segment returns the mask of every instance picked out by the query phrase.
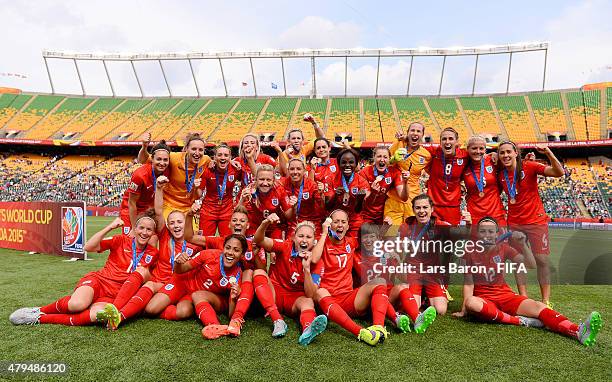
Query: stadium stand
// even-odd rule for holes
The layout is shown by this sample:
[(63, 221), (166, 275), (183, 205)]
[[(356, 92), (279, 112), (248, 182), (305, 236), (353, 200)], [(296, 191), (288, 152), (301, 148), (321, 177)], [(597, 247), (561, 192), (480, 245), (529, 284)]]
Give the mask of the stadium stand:
[(197, 115), (197, 113), (211, 100), (199, 99), (185, 99), (148, 130), (151, 134), (153, 140), (167, 139), (173, 136), (183, 127)]
[(29, 102), (33, 95), (15, 94), (2, 94), (0, 97), (0, 105), (1, 109), (0, 114), (0, 129), (4, 127), (7, 122), (16, 114), (18, 113), (25, 104)]
[(9, 130), (25, 131), (29, 129), (42, 119), (46, 115), (60, 102), (64, 100), (64, 97), (60, 96), (42, 95), (38, 95), (17, 115), (6, 125), (6, 129)]
[(157, 121), (164, 117), (179, 101), (176, 99), (157, 99), (147, 104), (139, 113), (138, 113), (124, 123), (118, 126), (115, 130), (111, 131), (102, 138), (105, 140), (137, 140), (142, 134), (144, 132)]
[[(81, 137), (84, 140), (99, 140), (108, 135), (108, 132), (112, 131), (127, 121), (132, 116), (135, 114), (145, 106), (154, 101), (150, 100), (139, 100), (129, 99), (124, 102), (84, 132)], [(114, 139), (114, 136), (109, 137)]]
[(461, 97), (459, 100), (466, 116), (475, 134), (487, 135), (490, 134), (494, 136), (502, 134), (488, 97)]
[[(432, 111), (433, 115), (441, 129), (448, 127), (453, 127), (459, 134), (459, 143), (465, 143), (468, 137), (471, 135), (468, 130), (461, 115), (454, 98), (429, 98), (427, 101)], [(438, 139), (435, 140), (437, 143)]]
[(73, 135), (77, 138), (80, 138), (83, 132), (93, 125), (97, 123), (110, 112), (125, 101), (124, 99), (108, 98), (99, 98), (92, 104), (64, 126), (56, 133), (57, 138), (68, 135)]
[(31, 139), (43, 139), (54, 135), (54, 133), (60, 129), (80, 113), (89, 105), (94, 101), (94, 99), (88, 98), (66, 98), (54, 112), (50, 114), (27, 132), (24, 138)]
[(348, 133), (352, 135), (352, 140), (357, 141), (361, 141), (360, 117), (360, 112), (359, 99), (355, 98), (335, 98), (331, 100), (331, 107), (329, 115), (326, 133), (326, 137), (331, 140), (334, 140), (336, 134)]
[(564, 109), (560, 92), (548, 93), (537, 93), (528, 95), (535, 118), (539, 126), (541, 132), (545, 134), (557, 133), (566, 134), (567, 132), (567, 126)]
[(390, 99), (377, 99), (367, 98), (363, 100), (363, 117), (364, 123), (365, 141), (376, 141), (381, 139), (380, 124), (382, 126), (384, 141), (388, 142), (393, 140), (398, 128)]
[(256, 120), (261, 112), (266, 102), (266, 99), (243, 99), (240, 102), (227, 118), (211, 136), (209, 139), (217, 141), (224, 141), (237, 140), (237, 137), (241, 137), (250, 130)]
[(566, 93), (573, 129), (577, 140), (600, 139), (600, 90), (588, 90), (583, 92), (579, 91)]
[(607, 120), (606, 122), (609, 132), (612, 128), (612, 87), (608, 87), (606, 90), (606, 97), (607, 117), (606, 115)]
[(529, 116), (529, 112), (523, 96), (501, 96), (499, 97), (493, 97), (494, 102), (498, 111), (501, 120), (508, 134), (508, 138), (513, 141), (520, 142), (534, 142), (538, 141), (535, 131)]
[[(297, 102), (297, 98), (272, 98), (270, 101), (264, 113), (258, 123), (253, 130), (259, 133), (278, 132), (285, 132), (287, 129)], [(321, 120), (320, 123), (325, 122)]]
[(199, 114), (196, 115), (172, 136), (165, 134), (166, 139), (183, 139), (190, 132), (194, 133), (197, 132), (206, 139), (224, 119), (228, 113), (235, 105), (239, 100), (234, 98), (228, 99), (223, 98), (221, 99), (213, 99), (203, 108), (199, 110)]
[[(306, 140), (311, 140), (315, 138), (315, 134), (310, 123), (303, 121), (303, 114), (310, 113), (317, 120), (321, 127), (325, 129), (325, 127), (328, 99), (302, 99), (297, 113), (290, 122), (289, 129), (296, 128), (302, 129)], [(286, 133), (281, 137), (277, 133), (277, 139), (281, 138), (285, 139)], [(332, 141), (335, 137), (328, 136)]]
[(395, 98), (394, 100), (398, 116), (400, 120), (400, 124), (403, 130), (406, 131), (408, 126), (411, 122), (420, 121), (425, 125), (426, 129), (425, 135), (433, 135), (437, 140), (439, 132), (432, 120), (422, 98), (411, 97), (409, 98)]

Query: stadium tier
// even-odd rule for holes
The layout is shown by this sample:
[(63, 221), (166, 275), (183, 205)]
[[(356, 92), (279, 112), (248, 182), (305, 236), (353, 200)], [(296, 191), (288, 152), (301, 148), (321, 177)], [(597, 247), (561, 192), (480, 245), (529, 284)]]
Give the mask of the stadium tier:
[(144, 132), (150, 132), (154, 139), (182, 140), (188, 132), (198, 132), (209, 140), (237, 142), (246, 132), (275, 134), (276, 139), (284, 139), (290, 128), (302, 128), (307, 139), (315, 137), (311, 126), (302, 119), (305, 113), (313, 114), (330, 139), (349, 134), (354, 142), (380, 142), (392, 140), (399, 126), (404, 130), (411, 122), (420, 121), (426, 126), (426, 133), (436, 141), (440, 130), (446, 127), (454, 127), (459, 133), (462, 143), (472, 134), (482, 134), (494, 140), (507, 138), (519, 142), (534, 142), (552, 140), (597, 140), (607, 137), (612, 117), (612, 87), (600, 90), (566, 90), (504, 95), (447, 97), (343, 98), (215, 98), (209, 99), (175, 98), (127, 99), (122, 98), (61, 96), (42, 94), (4, 94), (0, 96), (0, 138), (31, 139), (54, 139), (92, 141), (138, 141)]

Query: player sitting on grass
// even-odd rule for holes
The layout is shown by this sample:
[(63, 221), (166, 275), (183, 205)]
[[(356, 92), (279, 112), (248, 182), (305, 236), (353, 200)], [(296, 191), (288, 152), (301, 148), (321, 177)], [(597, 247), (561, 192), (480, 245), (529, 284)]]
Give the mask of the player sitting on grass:
[(128, 235), (121, 233), (109, 238), (104, 237), (107, 233), (125, 224), (121, 218), (116, 218), (106, 227), (92, 236), (85, 245), (85, 251), (90, 252), (98, 252), (111, 251), (102, 269), (86, 274), (78, 283), (73, 293), (43, 307), (27, 308), (21, 308), (11, 314), (9, 320), (14, 324), (58, 324), (72, 326), (79, 326), (90, 325), (96, 321), (96, 314), (104, 308), (106, 304), (115, 300), (126, 281), (132, 275), (138, 272), (140, 281), (149, 275), (148, 268), (156, 262), (158, 253), (157, 249), (150, 245), (149, 241), (155, 234), (156, 222), (152, 216), (154, 211), (150, 210), (144, 215), (140, 216), (137, 220), (132, 234)]
[(595, 311), (591, 313), (584, 323), (577, 325), (561, 314), (547, 307), (544, 303), (530, 299), (525, 296), (514, 293), (504, 280), (504, 273), (499, 271), (499, 264), (504, 264), (508, 260), (518, 263), (524, 262), (534, 266), (535, 260), (531, 250), (527, 244), (527, 237), (521, 232), (512, 232), (512, 240), (518, 244), (514, 247), (520, 248), (521, 253), (509, 245), (498, 240), (499, 227), (493, 218), (486, 217), (481, 219), (478, 225), (478, 236), (484, 246), (484, 252), (474, 252), (466, 254), (465, 261), (467, 265), (482, 265), (489, 270), (485, 273), (474, 273), (466, 275), (463, 290), (463, 301), (462, 310), (452, 315), (456, 317), (462, 317), (469, 313), (483, 320), (504, 324), (540, 327), (544, 326), (553, 331), (574, 338), (586, 346), (592, 346), (595, 342), (596, 337), (602, 326), (601, 315)]

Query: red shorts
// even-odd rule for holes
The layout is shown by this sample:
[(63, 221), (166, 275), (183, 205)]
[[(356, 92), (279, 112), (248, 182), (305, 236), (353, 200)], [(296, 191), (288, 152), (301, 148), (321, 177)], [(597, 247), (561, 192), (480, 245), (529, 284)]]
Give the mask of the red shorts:
[(342, 294), (333, 295), (332, 297), (349, 316), (354, 317), (362, 316), (365, 312), (357, 312), (355, 308), (355, 302), (356, 296), (360, 288), (355, 288), (351, 292), (347, 292)]
[(440, 283), (433, 280), (423, 280), (414, 282), (408, 279), (409, 283), (409, 289), (412, 294), (416, 296), (422, 296), (423, 291), (425, 292), (425, 296), (429, 298), (442, 297), (446, 298), (446, 286)]
[(492, 303), (500, 310), (510, 315), (515, 315), (521, 303), (528, 298), (524, 296), (519, 295), (512, 292), (504, 292), (506, 293), (492, 294), (483, 294), (481, 295), (475, 294), (475, 296)]
[[(80, 279), (74, 289), (84, 286), (92, 287), (94, 291), (93, 301), (98, 302), (102, 301), (107, 302), (112, 302), (123, 284), (115, 281), (109, 280), (100, 276), (96, 271), (87, 274)], [(105, 300), (110, 299), (110, 301)]]
[(219, 232), (219, 236), (225, 237), (231, 234), (231, 231), (229, 227), (229, 223), (231, 218), (231, 214), (222, 216), (211, 215), (207, 213), (201, 213), (199, 221), (199, 228), (204, 236), (213, 236), (217, 234), (217, 228)]
[(459, 225), (461, 221), (461, 211), (459, 206), (453, 207), (436, 206), (433, 213), (434, 217), (435, 216), (439, 219), (447, 222), (453, 225)]
[(191, 300), (191, 294), (189, 290), (185, 284), (179, 279), (173, 277), (173, 278), (158, 291), (158, 293), (162, 293), (167, 295), (170, 299), (170, 304), (176, 304), (187, 297)]
[(305, 296), (304, 292), (294, 291), (289, 291), (279, 286), (274, 286), (275, 298), (275, 302), (279, 312), (283, 313), (287, 315), (291, 315), (295, 303), (298, 298)]
[(520, 225), (514, 225), (510, 226), (510, 230), (513, 231), (515, 230), (523, 232), (527, 237), (531, 249), (534, 255), (550, 255), (549, 232), (547, 223), (542, 224)]

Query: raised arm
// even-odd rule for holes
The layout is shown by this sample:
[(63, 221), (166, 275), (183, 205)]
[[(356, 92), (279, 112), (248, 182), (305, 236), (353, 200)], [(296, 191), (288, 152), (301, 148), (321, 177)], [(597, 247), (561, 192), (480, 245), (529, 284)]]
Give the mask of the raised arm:
[(142, 145), (139, 151), (137, 159), (138, 159), (138, 163), (144, 164), (145, 163), (150, 159), (150, 156), (148, 152), (148, 147), (150, 143), (151, 139), (151, 135), (149, 131), (143, 135), (142, 144)]
[(259, 247), (269, 252), (271, 251), (274, 243), (273, 239), (266, 237), (265, 234), (268, 227), (272, 224), (277, 224), (280, 222), (280, 218), (274, 213), (265, 218), (262, 222), (257, 229), (255, 233), (253, 238), (253, 242)]
[[(311, 267), (312, 253), (310, 252), (303, 253), (302, 262), (304, 277), (304, 290), (306, 297), (313, 298), (314, 300), (318, 286), (315, 282), (311, 273)], [(319, 277), (319, 275), (315, 275), (314, 277)]]
[(535, 147), (538, 152), (545, 155), (549, 159), (550, 165), (546, 167), (544, 171), (544, 175), (548, 177), (560, 177), (564, 175), (564, 171), (563, 167), (561, 163), (550, 149), (548, 146), (540, 145), (536, 145)]
[(130, 222), (130, 227), (135, 227), (137, 215), (137, 203), (140, 198), (140, 194), (136, 194), (130, 193), (128, 199), (128, 210)]
[(315, 264), (319, 262), (322, 256), (325, 247), (325, 243), (327, 239), (328, 235), (328, 231), (331, 224), (331, 218), (328, 217), (322, 224), (322, 232), (320, 237), (312, 251), (312, 256), (311, 263)]
[(157, 233), (160, 233), (165, 225), (165, 220), (163, 214), (163, 202), (164, 190), (169, 181), (168, 178), (163, 175), (157, 178), (155, 195), (154, 196), (154, 210), (155, 210)]
[(95, 234), (86, 242), (85, 247), (85, 251), (90, 252), (97, 252), (100, 250), (100, 246), (101, 242), (108, 233), (115, 229), (120, 227), (124, 225), (123, 221), (119, 216), (110, 223), (104, 228)]
[(201, 207), (201, 202), (197, 199), (192, 205), (190, 210), (186, 212), (185, 226), (184, 231), (184, 236), (185, 240), (193, 244), (206, 248), (206, 237), (202, 235), (198, 235), (194, 233), (193, 224), (193, 218), (199, 211)]

